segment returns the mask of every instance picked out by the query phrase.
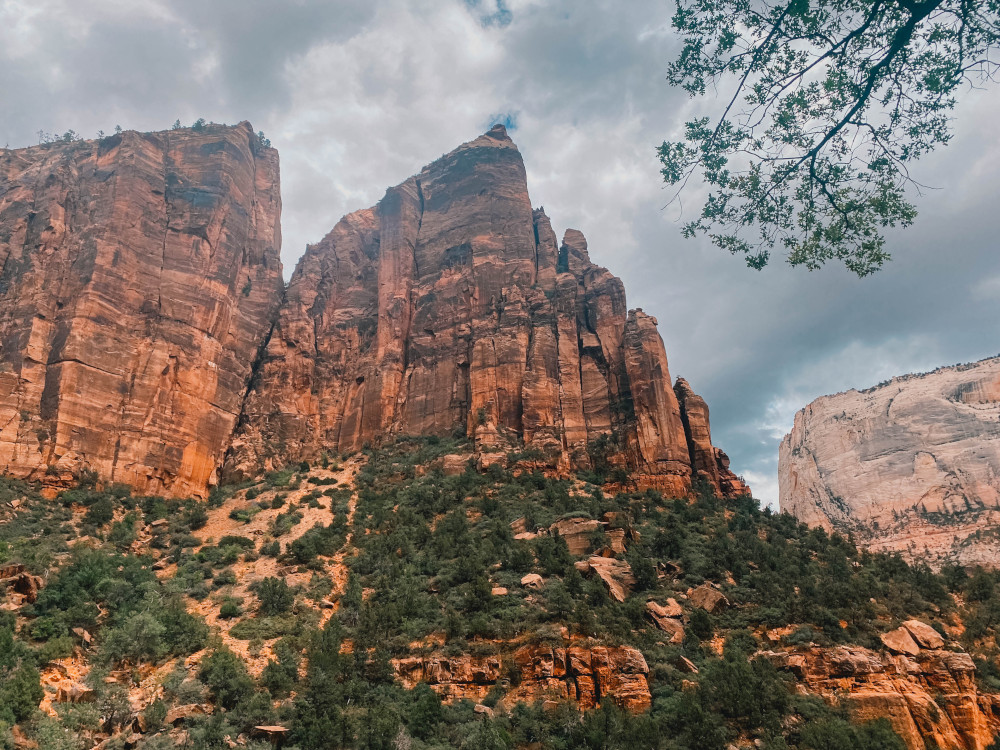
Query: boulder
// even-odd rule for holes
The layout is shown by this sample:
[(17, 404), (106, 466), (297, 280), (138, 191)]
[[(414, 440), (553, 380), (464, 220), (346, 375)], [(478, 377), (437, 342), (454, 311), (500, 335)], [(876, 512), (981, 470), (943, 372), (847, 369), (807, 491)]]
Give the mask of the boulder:
[(921, 648), (934, 649), (939, 649), (944, 647), (944, 640), (940, 634), (932, 627), (918, 620), (906, 620), (902, 625), (917, 643)]
[(604, 584), (610, 596), (618, 602), (624, 602), (636, 582), (629, 564), (625, 561), (598, 556), (593, 556), (584, 561), (580, 561), (574, 565), (584, 574), (598, 576)]
[(710, 613), (716, 613), (728, 607), (729, 602), (726, 596), (720, 591), (709, 583), (706, 583), (699, 586), (688, 593), (689, 600), (693, 606), (703, 609)]
[(884, 645), (893, 652), (913, 656), (917, 655), (920, 651), (920, 647), (911, 635), (908, 629), (904, 627), (900, 627), (896, 629), (880, 635), (880, 638)]
[(544, 584), (544, 579), (538, 574), (534, 573), (530, 573), (524, 576), (523, 576), (520, 582), (522, 586), (527, 588), (538, 589), (542, 588)]
[[(669, 642), (676, 644), (683, 642), (685, 633), (683, 623), (677, 618), (683, 613), (674, 600), (670, 599), (667, 606), (663, 606), (651, 601), (647, 602), (646, 607), (647, 613), (659, 629), (671, 636)], [(672, 602), (675, 608), (668, 605)]]

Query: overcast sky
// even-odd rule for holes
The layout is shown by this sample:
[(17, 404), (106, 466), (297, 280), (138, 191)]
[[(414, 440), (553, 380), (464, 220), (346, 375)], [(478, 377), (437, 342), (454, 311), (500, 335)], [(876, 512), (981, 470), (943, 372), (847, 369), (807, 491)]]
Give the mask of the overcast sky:
[(265, 131), (282, 156), (284, 259), (287, 277), (307, 243), (318, 241), (344, 213), (374, 204), (384, 192), (430, 161), (507, 117), (526, 163), (533, 205), (544, 205), (558, 234), (572, 226), (588, 236), (592, 258), (623, 278), (630, 303), (658, 317), (673, 376), (685, 376), (710, 405), (714, 438), (764, 501), (777, 503), (777, 445), (797, 410), (819, 395), (874, 384), (891, 376), (999, 353), (1000, 238), (1000, 96), (994, 91), (968, 93), (958, 111), (955, 140), (920, 166), (916, 176), (937, 189), (920, 198), (917, 225), (891, 237), (892, 263), (875, 278), (860, 280), (835, 267), (811, 273), (777, 263), (760, 273), (707, 244), (680, 238), (677, 208), (662, 210), (669, 197), (659, 180), (654, 147), (677, 132), (693, 106), (664, 81), (665, 68), (678, 46), (669, 26), (673, 2), (562, 0), (0, 0), (0, 144), (33, 145), (38, 129), (59, 134), (70, 128), (88, 137), (114, 128), (167, 129), (178, 117), (186, 126), (199, 117), (231, 124), (246, 119)]

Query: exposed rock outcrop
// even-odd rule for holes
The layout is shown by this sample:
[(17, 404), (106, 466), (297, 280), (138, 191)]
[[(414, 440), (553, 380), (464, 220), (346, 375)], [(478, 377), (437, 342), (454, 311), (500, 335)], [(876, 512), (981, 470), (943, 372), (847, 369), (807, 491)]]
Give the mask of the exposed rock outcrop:
[[(560, 473), (594, 466), (611, 478), (623, 467), (639, 485), (682, 497), (700, 477), (719, 495), (734, 496), (747, 491), (711, 442), (707, 407), (682, 380), (674, 390), (655, 318), (627, 308), (622, 281), (590, 261), (585, 237), (568, 229), (560, 245), (543, 210), (532, 210), (521, 156), (501, 125), (455, 150), (388, 192), (377, 206), (344, 217), (323, 241), (307, 249), (286, 291), (281, 287), (278, 158), (244, 124), (141, 134), (130, 131), (97, 141), (62, 143), (0, 153), (0, 472), (67, 483), (88, 470), (147, 494), (205, 496), (223, 462), (233, 477), (333, 452), (350, 452), (400, 434), (442, 435), (460, 432), (475, 439), (477, 455), (448, 464), (449, 472), (463, 471), (470, 458), (483, 471), (511, 450), (527, 450), (526, 465)], [(623, 548), (624, 537), (616, 533), (610, 547)]]
[[(707, 408), (684, 384), (686, 402), (697, 405), (698, 413), (686, 418), (671, 383), (665, 351), (654, 320), (640, 310), (628, 311), (621, 281), (589, 260), (587, 242), (580, 232), (568, 229), (560, 245), (543, 210), (532, 210), (521, 156), (501, 125), (427, 166), (420, 174), (391, 189), (377, 206), (344, 217), (323, 241), (307, 249), (292, 278), (256, 384), (249, 395), (241, 428), (226, 466), (232, 476), (318, 456), (321, 451), (353, 451), (394, 434), (465, 434), (475, 438), (481, 468), (491, 464), (494, 452), (521, 445), (541, 452), (557, 469), (585, 468), (596, 462), (630, 469), (641, 484), (684, 496), (697, 472), (722, 494), (741, 494), (746, 488), (728, 470), (725, 456), (710, 445)], [(690, 441), (684, 424), (692, 425)]]
[(975, 665), (968, 654), (939, 649), (931, 650), (919, 649), (912, 655), (879, 653), (859, 647), (839, 647), (827, 649), (818, 648), (763, 654), (776, 666), (793, 674), (809, 692), (817, 694), (834, 703), (847, 698), (853, 714), (860, 721), (886, 717), (910, 750), (921, 750), (930, 745), (946, 750), (985, 750), (1000, 729), (1000, 702), (996, 695), (980, 693), (975, 682)]
[(928, 374), (899, 377), (868, 391), (851, 391), (817, 399), (796, 415), (792, 432), (783, 439), (779, 453), (780, 507), (808, 523), (854, 533), (858, 542), (875, 549), (897, 550), (937, 565), (948, 561), (995, 566), (1000, 562), (995, 533), (1000, 521), (1000, 357), (968, 365), (943, 368)]
[(20, 477), (70, 480), (85, 468), (149, 494), (204, 495), (228, 445), (239, 414), (258, 349), (267, 336), (281, 296), (278, 152), (261, 146), (247, 123), (236, 126), (142, 134), (130, 131), (96, 141), (49, 144), (0, 154), (0, 471)]
[(519, 702), (532, 703), (537, 700), (563, 701), (570, 699), (578, 702), (582, 708), (592, 708), (608, 697), (630, 712), (639, 713), (651, 707), (651, 698), (647, 677), (649, 670), (642, 653), (631, 647), (582, 647), (554, 648), (542, 646), (523, 646), (511, 654), (481, 657), (466, 655), (457, 657), (433, 656), (409, 657), (393, 661), (397, 677), (406, 688), (413, 688), (418, 682), (426, 682), (446, 700), (483, 699), (500, 680), (511, 680), (502, 704), (509, 707)]

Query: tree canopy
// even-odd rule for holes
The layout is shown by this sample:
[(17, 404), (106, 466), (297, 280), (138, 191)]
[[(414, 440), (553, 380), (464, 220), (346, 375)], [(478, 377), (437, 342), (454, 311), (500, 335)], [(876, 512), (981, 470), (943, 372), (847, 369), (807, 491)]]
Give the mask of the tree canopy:
[(717, 117), (699, 117), (686, 123), (682, 139), (662, 143), (658, 150), (664, 182), (681, 189), (699, 175), (709, 190), (698, 217), (684, 226), (684, 236), (708, 235), (717, 246), (744, 256), (749, 267), (763, 269), (776, 248), (784, 251), (790, 264), (815, 269), (836, 260), (861, 277), (876, 272), (889, 258), (883, 231), (890, 227), (911, 225), (917, 213), (908, 193), (921, 187), (910, 171), (911, 164), (951, 138), (951, 113), (961, 90), (992, 80), (999, 64), (995, 59), (1000, 30), (1000, 0), (678, 0), (672, 26), (682, 35), (683, 49), (668, 70), (668, 81), (696, 97), (718, 90), (725, 106)]

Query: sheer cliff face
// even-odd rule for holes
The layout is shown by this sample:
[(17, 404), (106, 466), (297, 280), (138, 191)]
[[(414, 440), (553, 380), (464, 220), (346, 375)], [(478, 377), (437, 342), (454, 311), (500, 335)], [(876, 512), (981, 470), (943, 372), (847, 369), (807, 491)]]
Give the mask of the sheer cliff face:
[(22, 477), (70, 477), (85, 468), (148, 493), (203, 495), (223, 455), (237, 420), (257, 352), (265, 339), (281, 297), (278, 153), (259, 147), (248, 124), (146, 134), (128, 132), (105, 139), (0, 152), (0, 471)]
[(993, 532), (1000, 523), (1000, 357), (969, 365), (945, 368), (928, 374), (902, 377), (865, 392), (852, 391), (818, 399), (796, 415), (792, 432), (784, 438), (779, 451), (779, 487), (781, 508), (812, 524), (852, 531), (869, 547), (900, 551), (935, 564), (951, 561), (997, 566), (1000, 562)]
[[(502, 126), (430, 164), (418, 175), (389, 190), (378, 206), (346, 216), (323, 241), (309, 248), (295, 270), (226, 466), (234, 475), (318, 455), (323, 451), (352, 451), (393, 434), (468, 434), (483, 452), (521, 444), (540, 449), (561, 468), (588, 466), (597, 439), (610, 436), (610, 460), (634, 470), (645, 484), (682, 495), (692, 481), (692, 449), (655, 320), (639, 311), (628, 312), (621, 280), (590, 262), (583, 234), (569, 229), (560, 245), (545, 214), (531, 208), (521, 156)], [(698, 445), (699, 473), (719, 491), (732, 494), (744, 490), (709, 443), (706, 407)]]

